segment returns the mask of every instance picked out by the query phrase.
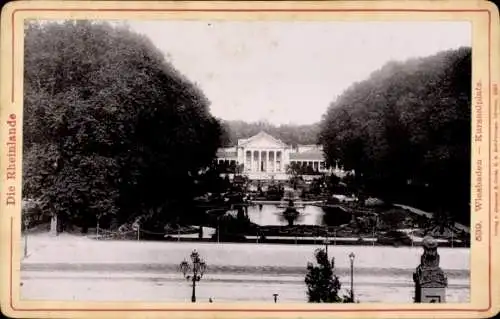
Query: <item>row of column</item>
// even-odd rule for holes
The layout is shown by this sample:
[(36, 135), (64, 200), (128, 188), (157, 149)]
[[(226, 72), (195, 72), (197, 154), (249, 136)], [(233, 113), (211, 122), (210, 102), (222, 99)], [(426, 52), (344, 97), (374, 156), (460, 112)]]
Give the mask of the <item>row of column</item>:
[(245, 170), (253, 172), (282, 172), (282, 151), (256, 150), (245, 150)]
[(306, 161), (297, 160), (293, 161), (290, 161), (290, 165), (291, 164), (297, 163), (303, 166), (309, 166), (316, 170), (320, 171), (322, 170), (326, 170), (325, 162), (323, 161)]

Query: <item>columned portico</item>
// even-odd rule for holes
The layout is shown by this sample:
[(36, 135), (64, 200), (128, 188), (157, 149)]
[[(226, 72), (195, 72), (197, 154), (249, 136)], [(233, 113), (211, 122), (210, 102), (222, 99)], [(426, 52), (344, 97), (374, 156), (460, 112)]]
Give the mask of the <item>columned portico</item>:
[[(284, 174), (285, 172), (283, 168), (283, 155), (290, 147), (279, 140), (263, 132), (262, 132), (248, 139), (239, 140), (237, 146), (240, 162), (244, 163), (244, 172), (255, 179), (268, 179), (278, 177), (277, 174)], [(286, 176), (282, 176), (281, 179), (286, 179)]]
[(245, 172), (260, 172), (273, 173), (282, 171), (281, 166), (280, 157), (283, 151), (278, 151), (266, 149), (265, 150), (259, 149), (254, 149), (250, 150), (245, 150), (244, 154)]
[(239, 139), (236, 146), (218, 150), (218, 162), (224, 162), (228, 161), (231, 165), (235, 163), (243, 166), (243, 173), (251, 180), (268, 180), (272, 179), (281, 180), (287, 180), (289, 177), (287, 173), (287, 168), (290, 164), (299, 165), (306, 167), (311, 167), (315, 172), (324, 173), (331, 171), (325, 164), (322, 149), (316, 145), (299, 145), (294, 148), (264, 132), (260, 133), (249, 138), (245, 139)]

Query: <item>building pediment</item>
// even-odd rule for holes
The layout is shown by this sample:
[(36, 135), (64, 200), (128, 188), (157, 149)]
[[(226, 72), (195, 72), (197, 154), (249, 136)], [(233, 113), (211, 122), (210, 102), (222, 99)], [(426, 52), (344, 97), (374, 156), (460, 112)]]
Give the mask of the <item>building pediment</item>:
[(264, 132), (261, 132), (256, 135), (244, 140), (240, 140), (239, 145), (241, 147), (249, 148), (266, 149), (286, 148), (287, 146), (286, 144), (270, 135)]

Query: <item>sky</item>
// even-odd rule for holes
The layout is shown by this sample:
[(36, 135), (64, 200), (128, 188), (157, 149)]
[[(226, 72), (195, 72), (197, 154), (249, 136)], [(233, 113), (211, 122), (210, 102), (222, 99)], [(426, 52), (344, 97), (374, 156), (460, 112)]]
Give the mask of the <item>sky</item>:
[(402, 61), (414, 57), (430, 56), (440, 51), (471, 45), (471, 33), (470, 24), (466, 22), (325, 22), (303, 21), (299, 22), (275, 21), (130, 21), (126, 24), (134, 31), (147, 35), (165, 55), (166, 59), (193, 82), (197, 84), (211, 102), (210, 110), (213, 115), (224, 120), (265, 121), (275, 124), (310, 124), (319, 121), (332, 101), (353, 83), (363, 80), (390, 60)]

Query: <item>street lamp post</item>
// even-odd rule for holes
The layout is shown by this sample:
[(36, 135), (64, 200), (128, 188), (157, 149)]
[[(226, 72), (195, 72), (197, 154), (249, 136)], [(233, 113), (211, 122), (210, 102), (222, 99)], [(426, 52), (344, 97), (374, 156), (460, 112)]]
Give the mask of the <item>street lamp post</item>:
[(411, 226), (410, 233), (409, 233), (411, 241), (411, 247), (414, 247), (414, 236), (413, 234), (415, 226), (412, 222)]
[(328, 258), (328, 246), (330, 242), (329, 238), (328, 237), (328, 227), (326, 227), (325, 236), (324, 245), (325, 243), (325, 250), (327, 258)]
[(180, 224), (181, 223), (177, 222), (177, 236), (178, 234), (177, 239), (177, 241), (180, 242), (181, 236), (180, 238), (181, 234), (180, 230), (181, 230)]
[(99, 240), (99, 232), (100, 222), (101, 214), (97, 214), (96, 219), (97, 219), (96, 230), (96, 239)]
[(372, 246), (375, 246), (375, 240), (376, 242), (375, 238), (376, 238), (375, 236), (376, 228), (378, 224), (378, 216), (377, 214), (375, 221), (374, 226), (373, 224), (372, 235)]
[(353, 268), (355, 255), (352, 251), (349, 255), (351, 270), (351, 293), (350, 291), (351, 297), (351, 302), (354, 302), (354, 298), (353, 281), (353, 272), (354, 266)]
[(139, 242), (140, 238), (140, 226), (139, 222), (136, 221), (132, 226), (133, 231), (136, 231), (137, 233), (137, 239)]
[(334, 228), (333, 232), (334, 230), (334, 246), (336, 246), (336, 235), (337, 237), (336, 232), (336, 228)]
[(217, 243), (220, 243), (220, 216), (221, 218), (220, 214), (217, 218)]
[[(180, 269), (184, 276), (188, 281), (192, 281), (192, 296), (191, 300), (193, 303), (196, 302), (196, 295), (195, 291), (196, 287), (196, 281), (200, 281), (206, 269), (206, 265), (205, 261), (201, 258), (196, 250), (193, 250), (190, 256), (191, 260), (191, 264), (184, 260), (180, 265)], [(190, 273), (192, 270), (192, 276)]]
[(330, 242), (329, 239), (325, 239), (324, 243), (325, 245), (325, 249), (326, 255), (328, 258), (328, 246)]

